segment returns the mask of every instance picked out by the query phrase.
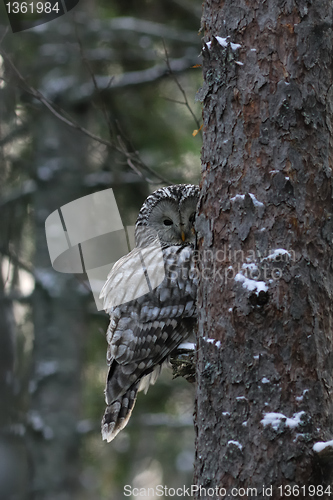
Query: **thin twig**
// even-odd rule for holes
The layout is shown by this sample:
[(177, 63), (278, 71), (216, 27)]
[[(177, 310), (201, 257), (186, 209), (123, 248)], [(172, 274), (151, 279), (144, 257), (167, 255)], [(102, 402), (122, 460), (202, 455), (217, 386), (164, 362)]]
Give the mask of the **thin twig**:
[(16, 254), (15, 252), (8, 247), (1, 247), (0, 249), (0, 253), (8, 258), (10, 262), (32, 275), (35, 279), (35, 273), (34, 269), (31, 265), (27, 263), (22, 261)]
[[(110, 140), (112, 141), (114, 134), (112, 128), (112, 124), (109, 118), (106, 107), (105, 101), (102, 96), (99, 86), (98, 86), (94, 72), (93, 72), (88, 60), (85, 55), (84, 52), (82, 41), (78, 33), (77, 25), (75, 22), (75, 31), (76, 37), (80, 50), (81, 58), (85, 65), (89, 73), (93, 83), (96, 92), (99, 97), (100, 104), (99, 108), (102, 112), (109, 131)], [(114, 80), (114, 76), (111, 76), (107, 86), (108, 89), (111, 85), (113, 80)]]
[[(59, 108), (59, 113), (55, 108), (52, 102), (49, 101), (41, 92), (30, 86), (3, 49), (0, 49), (0, 53), (2, 56), (10, 66), (18, 78), (22, 85), (24, 90), (31, 95), (49, 109), (50, 112), (61, 121), (72, 128), (79, 131), (94, 140), (102, 144), (123, 154), (128, 159), (135, 161), (134, 154), (130, 152), (125, 148), (120, 147), (115, 144), (100, 137), (92, 133), (88, 130), (81, 126), (72, 119), (68, 119), (64, 116), (65, 112), (63, 109)], [(141, 167), (154, 175), (159, 180), (155, 181), (146, 178), (147, 182), (154, 184), (164, 183), (168, 184), (172, 183), (168, 179), (154, 171), (140, 160), (136, 159)], [(127, 162), (130, 168), (132, 168), (128, 161)]]
[(1, 45), (9, 30), (9, 29), (8, 25), (5, 30), (3, 35), (0, 40), (0, 45)]
[[(145, 164), (140, 157), (138, 152), (136, 151), (130, 138), (126, 137), (124, 132), (122, 129), (118, 120), (116, 120), (116, 126), (121, 135), (117, 135), (117, 139), (120, 146), (120, 149), (127, 159), (127, 165), (141, 177), (143, 177), (142, 173), (134, 164), (134, 160), (143, 168), (152, 174), (156, 176), (156, 173)], [(114, 132), (112, 129), (112, 125), (109, 119), (104, 99), (103, 98), (94, 73), (84, 53), (82, 42), (78, 34), (76, 24), (75, 27), (76, 36), (80, 49), (81, 58), (85, 64), (90, 75), (96, 92), (99, 96), (101, 105), (100, 109), (101, 109), (108, 128), (111, 141), (114, 143)], [(127, 148), (123, 140), (124, 137), (134, 153), (131, 153), (132, 158), (129, 157)], [(107, 88), (112, 84), (114, 77), (111, 77), (109, 82)], [(146, 177), (146, 181), (150, 183), (154, 183), (153, 180)], [(170, 72), (170, 62), (167, 66)], [(170, 182), (165, 178), (166, 183)]]
[(164, 39), (162, 39), (165, 53), (166, 61), (167, 66), (170, 73), (183, 96), (184, 100), (184, 102), (178, 102), (181, 104), (185, 105), (188, 110), (193, 118), (200, 133), (202, 135), (200, 124), (199, 120), (198, 120), (193, 111), (188, 101), (186, 93), (179, 81), (178, 79), (172, 70), (166, 46)]

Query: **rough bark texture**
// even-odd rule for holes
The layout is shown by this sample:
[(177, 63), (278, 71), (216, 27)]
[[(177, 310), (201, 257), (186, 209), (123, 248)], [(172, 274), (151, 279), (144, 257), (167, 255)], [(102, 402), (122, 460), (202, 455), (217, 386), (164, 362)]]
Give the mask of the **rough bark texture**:
[[(204, 104), (204, 130), (202, 194), (197, 225), (199, 237), (201, 284), (198, 301), (199, 319), (199, 341), (197, 370), (198, 390), (196, 414), (197, 448), (195, 475), (197, 484), (205, 488), (224, 487), (230, 496), (232, 488), (257, 488), (257, 495), (248, 492), (246, 497), (282, 498), (278, 485), (305, 486), (300, 498), (312, 498), (307, 485), (329, 485), (332, 466), (321, 461), (312, 448), (315, 442), (331, 440), (333, 436), (333, 414), (332, 395), (333, 381), (332, 296), (333, 292), (332, 259), (332, 136), (333, 128), (332, 43), (332, 1), (278, 0), (258, 1), (232, 0), (222, 1), (206, 0), (202, 20), (206, 44), (203, 50), (204, 84), (198, 95)], [(273, 426), (262, 421), (269, 412), (281, 413), (292, 421), (277, 416)], [(272, 495), (264, 494), (263, 486), (273, 486)], [(269, 258), (275, 249), (285, 249), (289, 254), (281, 252)], [(261, 287), (241, 276), (264, 282)], [(216, 37), (229, 37), (226, 43)], [(211, 498), (221, 498), (216, 492)]]

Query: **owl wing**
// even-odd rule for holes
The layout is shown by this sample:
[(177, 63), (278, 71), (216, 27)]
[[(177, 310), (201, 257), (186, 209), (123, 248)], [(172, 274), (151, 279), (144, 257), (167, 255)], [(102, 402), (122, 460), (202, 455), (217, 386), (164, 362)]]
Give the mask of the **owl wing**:
[(145, 248), (135, 248), (128, 254), (117, 261), (109, 274), (100, 294), (100, 298), (104, 298), (104, 309), (109, 312), (116, 306), (122, 304), (126, 303), (142, 296), (158, 286), (163, 280), (165, 276), (163, 254), (161, 246), (157, 243)]
[[(107, 358), (109, 369), (105, 392), (107, 407), (103, 422), (103, 436), (110, 441), (127, 422), (139, 388), (146, 387), (154, 381), (162, 363), (177, 346), (191, 333), (195, 319), (195, 303), (197, 280), (192, 257), (193, 249), (189, 246), (172, 246), (163, 250), (163, 270), (164, 278), (158, 286), (133, 300), (113, 307), (109, 310), (111, 319), (107, 334), (108, 347)], [(122, 266), (123, 272), (129, 281), (132, 275), (127, 268), (132, 266), (131, 258), (138, 253), (133, 251), (117, 263), (110, 274), (104, 289), (105, 302), (108, 303), (108, 295), (111, 291), (110, 285), (114, 279), (114, 272), (118, 272)], [(147, 273), (154, 268), (154, 252), (144, 257)], [(134, 290), (143, 290), (136, 282), (134, 287), (128, 282), (128, 287)], [(142, 380), (148, 376), (148, 381)], [(122, 411), (124, 416), (120, 417)]]

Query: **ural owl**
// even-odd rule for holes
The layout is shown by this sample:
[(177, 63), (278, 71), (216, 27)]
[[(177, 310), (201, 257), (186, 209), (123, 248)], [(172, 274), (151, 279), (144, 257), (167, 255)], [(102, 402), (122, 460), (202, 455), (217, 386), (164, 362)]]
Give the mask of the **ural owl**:
[[(135, 238), (136, 248), (117, 262), (113, 267), (101, 292), (101, 298), (104, 298), (104, 308), (110, 315), (110, 324), (107, 331), (107, 361), (109, 368), (105, 391), (105, 398), (107, 406), (102, 422), (102, 435), (104, 440), (111, 441), (128, 422), (139, 390), (148, 388), (150, 383), (154, 383), (161, 369), (161, 365), (168, 357), (192, 332), (196, 319), (195, 304), (196, 300), (197, 278), (193, 253), (195, 243), (194, 220), (199, 194), (199, 186), (182, 184), (161, 188), (148, 196), (139, 213), (135, 228)], [(161, 283), (153, 289), (150, 285), (148, 292), (140, 296), (138, 284), (133, 285), (134, 268), (138, 269), (139, 254), (141, 261), (140, 272), (144, 279), (155, 266), (158, 248), (160, 252), (163, 272)], [(135, 289), (135, 299), (126, 301), (126, 291)], [(113, 299), (116, 295), (116, 306)]]

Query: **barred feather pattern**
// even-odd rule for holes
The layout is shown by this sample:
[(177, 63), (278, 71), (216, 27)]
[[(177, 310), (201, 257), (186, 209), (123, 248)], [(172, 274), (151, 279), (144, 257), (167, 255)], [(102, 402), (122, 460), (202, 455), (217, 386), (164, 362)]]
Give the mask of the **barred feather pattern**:
[[(101, 294), (104, 299), (105, 308), (110, 315), (110, 322), (106, 335), (108, 344), (107, 355), (108, 372), (105, 391), (105, 399), (107, 406), (102, 422), (102, 437), (109, 442), (125, 427), (131, 415), (139, 390), (147, 390), (150, 384), (154, 383), (161, 369), (162, 364), (177, 347), (192, 333), (196, 320), (196, 295), (198, 278), (194, 257), (194, 242), (193, 241), (167, 245), (167, 241), (161, 241), (165, 277), (162, 282), (155, 288), (133, 300), (114, 306), (111, 299), (116, 291), (122, 288), (115, 285), (118, 281), (118, 274), (125, 278), (130, 289), (135, 269), (133, 262), (137, 256), (140, 247), (136, 248), (116, 263), (110, 274)], [(156, 247), (147, 250), (144, 262), (154, 262)], [(196, 208), (197, 196), (192, 197), (192, 185), (189, 189), (191, 198), (193, 197), (192, 210)], [(147, 203), (149, 197), (141, 209), (147, 214)], [(134, 292), (141, 288), (136, 279)], [(165, 200), (165, 187), (164, 192), (158, 198)], [(140, 218), (141, 210), (137, 221), (141, 226)], [(196, 194), (198, 196), (198, 188), (194, 185)], [(184, 191), (183, 185), (177, 189)], [(178, 208), (180, 196), (176, 202)], [(172, 207), (175, 201), (171, 199)], [(168, 188), (173, 190), (174, 186)]]

